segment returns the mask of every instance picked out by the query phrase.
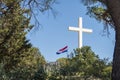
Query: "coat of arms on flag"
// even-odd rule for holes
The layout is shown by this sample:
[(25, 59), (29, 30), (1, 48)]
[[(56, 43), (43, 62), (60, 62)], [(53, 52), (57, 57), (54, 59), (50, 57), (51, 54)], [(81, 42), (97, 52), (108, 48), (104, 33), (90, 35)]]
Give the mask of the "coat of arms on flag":
[(56, 54), (60, 54), (68, 51), (68, 46), (64, 46), (66, 47), (62, 48), (56, 52)]

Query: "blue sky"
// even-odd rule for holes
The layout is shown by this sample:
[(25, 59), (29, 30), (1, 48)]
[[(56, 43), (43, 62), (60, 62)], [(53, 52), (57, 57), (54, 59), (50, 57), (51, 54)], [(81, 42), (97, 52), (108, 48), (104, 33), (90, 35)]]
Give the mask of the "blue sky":
[(54, 61), (59, 58), (66, 57), (66, 53), (60, 54), (61, 55), (56, 55), (56, 51), (65, 46), (68, 45), (69, 52), (68, 53), (72, 52), (73, 50), (74, 49), (78, 47), (78, 34), (77, 32), (69, 31), (68, 28), (70, 26), (78, 27), (78, 18), (81, 17), (83, 18), (83, 26), (84, 28), (88, 28), (93, 30), (93, 33), (91, 34), (83, 33), (83, 45), (86, 46), (90, 46), (91, 48), (95, 53), (96, 54), (100, 56), (100, 58), (110, 58), (111, 61), (112, 59), (113, 53), (115, 40), (114, 39), (114, 30), (112, 29), (110, 29), (111, 35), (110, 33), (109, 37), (105, 36), (102, 35), (104, 34), (103, 31), (104, 29), (103, 24), (97, 21), (93, 18), (91, 18), (87, 15), (86, 14), (87, 10), (85, 6), (79, 1), (81, 0), (58, 0), (56, 1), (60, 3), (55, 5), (54, 4), (54, 9), (57, 13), (56, 18), (54, 18), (54, 17), (50, 11), (43, 14), (39, 14), (37, 17), (42, 26), (37, 30), (32, 30), (27, 36), (27, 37), (33, 45), (34, 46), (38, 48), (47, 61)]

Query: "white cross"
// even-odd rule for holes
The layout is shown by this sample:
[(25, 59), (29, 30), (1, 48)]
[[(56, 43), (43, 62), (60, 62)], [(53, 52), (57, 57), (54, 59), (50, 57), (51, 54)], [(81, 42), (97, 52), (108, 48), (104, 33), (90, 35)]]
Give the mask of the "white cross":
[(73, 31), (77, 31), (78, 33), (78, 48), (81, 48), (82, 46), (82, 32), (92, 33), (92, 30), (90, 29), (86, 29), (82, 28), (82, 18), (80, 16), (78, 24), (79, 28), (75, 27), (69, 27), (69, 30)]

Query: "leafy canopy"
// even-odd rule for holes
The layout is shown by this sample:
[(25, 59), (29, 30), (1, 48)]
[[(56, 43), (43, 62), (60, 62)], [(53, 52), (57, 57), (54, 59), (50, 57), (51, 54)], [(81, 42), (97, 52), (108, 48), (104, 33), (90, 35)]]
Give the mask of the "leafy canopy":
[(109, 12), (109, 9), (107, 8), (107, 4), (106, 0), (81, 0), (82, 3), (86, 6), (88, 11), (87, 10), (87, 15), (89, 15), (89, 16), (94, 18), (99, 21), (104, 23), (104, 28), (108, 30), (109, 27), (107, 26), (110, 26), (114, 28), (114, 26), (113, 21)]

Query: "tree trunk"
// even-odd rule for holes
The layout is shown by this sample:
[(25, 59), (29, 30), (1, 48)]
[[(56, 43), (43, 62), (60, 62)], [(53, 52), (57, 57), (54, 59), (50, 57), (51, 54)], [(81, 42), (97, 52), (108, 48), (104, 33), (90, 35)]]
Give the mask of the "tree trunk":
[[(117, 38), (115, 43), (115, 47), (114, 51), (113, 60), (112, 73), (112, 80), (119, 80), (120, 78), (120, 29), (118, 34), (116, 31), (116, 36)], [(119, 36), (119, 37), (118, 38), (118, 36)]]
[(111, 77), (112, 75), (112, 80), (120, 80), (120, 0), (107, 0), (107, 6), (109, 10), (111, 16), (114, 23), (115, 29), (115, 38), (116, 42), (115, 40), (115, 45), (113, 57), (113, 64), (112, 69), (112, 73)]

